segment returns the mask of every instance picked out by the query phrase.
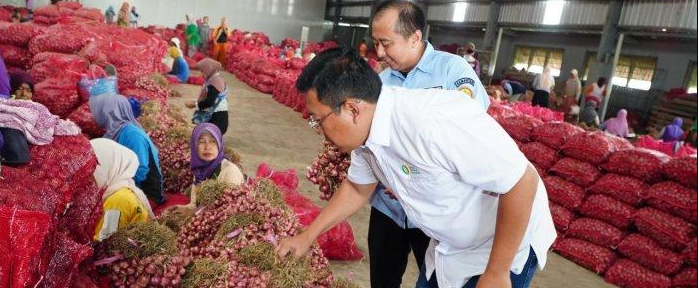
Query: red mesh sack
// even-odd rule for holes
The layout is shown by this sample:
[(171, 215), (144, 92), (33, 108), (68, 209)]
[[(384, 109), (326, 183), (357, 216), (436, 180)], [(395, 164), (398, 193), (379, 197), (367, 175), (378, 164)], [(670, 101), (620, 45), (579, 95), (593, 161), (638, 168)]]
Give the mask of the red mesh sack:
[(638, 148), (633, 149), (628, 149), (612, 153), (609, 158), (607, 163), (603, 165), (603, 169), (610, 172), (633, 177), (640, 179), (648, 183), (655, 183), (661, 180), (662, 176), (662, 165), (669, 160), (669, 156), (660, 152), (648, 149)]
[(34, 10), (34, 15), (37, 16), (43, 16), (52, 18), (56, 18), (60, 16), (60, 14), (58, 6), (54, 5), (46, 5), (38, 7)]
[(531, 134), (534, 128), (543, 124), (543, 122), (539, 120), (529, 116), (523, 115), (505, 118), (500, 124), (504, 129), (511, 137), (515, 139), (526, 143), (530, 141)]
[(74, 187), (75, 192), (69, 208), (59, 219), (59, 229), (65, 233), (71, 235), (76, 242), (86, 244), (92, 241), (97, 223), (102, 215), (103, 211), (102, 202), (103, 191), (100, 190), (93, 181), (86, 181)]
[(684, 262), (692, 266), (692, 267), (696, 267), (696, 266), (698, 262), (698, 239), (694, 238), (684, 250), (683, 249), (682, 256)]
[(57, 5), (59, 9), (64, 9), (77, 10), (82, 8), (82, 4), (79, 2), (65, 1), (61, 1), (56, 4)]
[(81, 75), (87, 71), (89, 67), (89, 63), (83, 58), (81, 56), (48, 52), (50, 53), (42, 53), (35, 55), (32, 61), (32, 69), (29, 71), (34, 80), (38, 83), (43, 81), (48, 78), (53, 78), (60, 79), (68, 84), (74, 85), (77, 91), (77, 84), (80, 79)]
[(28, 47), (32, 54), (37, 54), (41, 52), (55, 52), (71, 54), (79, 52), (85, 44), (87, 44), (94, 35), (86, 25), (82, 24), (57, 24), (46, 29), (45, 33), (32, 38), (29, 42)]
[(48, 78), (36, 85), (32, 100), (33, 100), (46, 106), (51, 113), (64, 118), (80, 104), (80, 100), (76, 83), (68, 82), (61, 78)]
[(690, 188), (694, 188), (694, 189), (698, 187), (698, 170), (697, 159), (695, 155), (691, 156), (683, 157), (679, 158), (675, 158), (664, 164), (662, 168), (663, 174), (668, 178), (684, 185)]
[(599, 246), (611, 249), (615, 249), (625, 236), (625, 232), (611, 225), (596, 219), (586, 218), (582, 218), (574, 221), (569, 227), (565, 235), (567, 237), (584, 240)]
[(95, 121), (91, 113), (88, 102), (85, 102), (69, 115), (68, 119), (72, 121), (80, 127), (83, 133), (87, 135), (91, 138), (95, 138), (100, 137), (106, 133), (105, 129), (100, 127)]
[(567, 209), (559, 205), (550, 202), (549, 204), (554, 224), (558, 231), (563, 231), (567, 230), (572, 222), (577, 217), (574, 213)]
[(10, 250), (9, 257), (11, 265), (11, 271), (9, 275), (9, 287), (23, 287), (32, 286), (38, 281), (48, 265), (48, 262), (44, 262), (44, 256), (50, 253), (50, 240), (49, 236), (52, 232), (52, 228), (51, 217), (45, 213), (21, 210), (4, 207), (0, 207), (0, 222), (9, 222), (7, 233), (10, 240)]
[(580, 213), (588, 217), (598, 219), (624, 230), (628, 229), (632, 223), (632, 219), (635, 209), (631, 206), (619, 201), (604, 195), (593, 195), (588, 197), (586, 201), (582, 206), (580, 210)]
[(694, 224), (698, 223), (698, 195), (695, 190), (692, 190), (674, 182), (668, 181), (656, 184), (650, 187), (647, 191), (646, 195), (648, 205), (681, 218), (689, 222)]
[(521, 113), (515, 110), (508, 106), (497, 104), (492, 104), (488, 109), (487, 113), (498, 122), (499, 122), (501, 126), (501, 121), (502, 121), (507, 118), (521, 115)]
[[(540, 178), (548, 177), (549, 175), (546, 170), (542, 168), (536, 164), (533, 164), (533, 165), (536, 170)], [(518, 142), (517, 145), (519, 147), (520, 147)]]
[(607, 157), (612, 153), (623, 149), (624, 148), (632, 148), (632, 146), (628, 147), (619, 143), (621, 142), (602, 131), (598, 131), (596, 132), (589, 132), (579, 133), (570, 137), (569, 139), (562, 147), (563, 152), (568, 156), (576, 159), (591, 163), (595, 165), (599, 165), (606, 161)]
[(577, 211), (582, 204), (586, 194), (583, 188), (580, 187), (557, 176), (549, 176), (543, 180), (551, 202), (558, 204), (572, 211)]
[(649, 186), (640, 180), (632, 177), (617, 175), (619, 174), (606, 174), (597, 181), (588, 190), (589, 192), (595, 194), (603, 194), (633, 206), (637, 206), (641, 204), (645, 195), (644, 195)]
[(567, 140), (567, 139), (576, 134), (584, 132), (583, 128), (564, 122), (549, 122), (534, 128), (531, 136), (533, 141), (539, 142), (555, 149), (560, 149)]
[(531, 162), (536, 164), (540, 166), (543, 170), (548, 170), (559, 160), (557, 151), (543, 144), (536, 142), (530, 142), (522, 145), (520, 149), (524, 154)]
[(686, 268), (678, 273), (672, 280), (672, 287), (677, 288), (691, 288), (698, 287), (698, 270), (695, 268)]
[(27, 23), (4, 23), (0, 24), (0, 44), (14, 45), (15, 46), (26, 47), (31, 38), (43, 34), (46, 28), (36, 25), (30, 22)]
[(61, 214), (65, 209), (69, 200), (70, 195), (70, 191), (66, 189), (57, 189), (50, 186), (36, 176), (29, 174), (26, 170), (22, 170), (9, 167), (3, 167), (3, 180), (0, 184), (0, 205), (30, 211), (39, 211), (55, 217)]
[(593, 183), (601, 174), (599, 170), (594, 165), (571, 158), (563, 158), (554, 165), (550, 170), (553, 173), (567, 180), (583, 187), (587, 187)]
[(0, 45), (0, 54), (7, 65), (10, 65), (20, 67), (26, 67), (30, 59), (27, 49), (11, 45)]
[(626, 259), (621, 259), (614, 264), (611, 268), (609, 268), (604, 278), (607, 282), (621, 287), (630, 288), (667, 288), (671, 287), (671, 279), (667, 276), (657, 273), (645, 268), (638, 264)]
[(632, 234), (622, 241), (618, 246), (618, 250), (622, 255), (635, 262), (651, 270), (667, 275), (672, 275), (678, 271), (681, 268), (682, 262), (680, 255), (669, 250), (663, 248), (655, 241), (639, 234)]
[(75, 12), (75, 16), (82, 18), (91, 20), (99, 22), (105, 22), (105, 17), (103, 13), (98, 9), (92, 8), (84, 8), (80, 9)]
[(553, 248), (557, 253), (579, 265), (596, 273), (601, 274), (605, 271), (616, 261), (617, 257), (616, 253), (609, 249), (595, 245), (586, 241), (571, 238), (567, 238), (556, 242)]
[[(10, 222), (12, 217), (12, 213), (7, 213), (7, 210), (1, 210), (4, 208), (0, 208), (0, 231), (3, 233), (0, 233), (0, 287), (10, 287), (10, 281), (12, 265), (11, 252), (12, 247), (10, 237)], [(0, 187), (0, 196), (3, 192), (3, 189)], [(10, 192), (8, 189), (8, 193)]]
[(634, 217), (634, 223), (640, 233), (656, 241), (664, 247), (679, 252), (686, 248), (690, 242), (696, 235), (696, 227), (679, 218), (653, 208), (648, 207), (639, 210)]
[(93, 249), (89, 245), (76, 243), (66, 235), (62, 233), (58, 233), (57, 240), (57, 249), (50, 262), (46, 273), (39, 287), (54, 288), (68, 288), (72, 287), (74, 280), (79, 272), (78, 267), (81, 262), (92, 256)]

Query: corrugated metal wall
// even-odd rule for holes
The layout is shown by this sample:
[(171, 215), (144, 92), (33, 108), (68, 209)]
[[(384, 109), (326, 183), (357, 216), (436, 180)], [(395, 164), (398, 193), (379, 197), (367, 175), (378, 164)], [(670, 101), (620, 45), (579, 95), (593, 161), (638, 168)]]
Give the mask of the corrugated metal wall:
[(511, 3), (505, 3), (501, 5), (499, 21), (500, 23), (523, 24), (539, 24), (543, 23), (546, 6), (545, 1), (533, 1), (531, 2), (519, 3), (515, 2)]
[(568, 1), (565, 5), (561, 20), (561, 25), (570, 25), (574, 26), (591, 25), (595, 26), (604, 25), (608, 10), (608, 2), (604, 1)]
[[(342, 11), (341, 15), (347, 17), (366, 17), (366, 18), (370, 17), (371, 13), (371, 6), (350, 6), (348, 7), (343, 7), (341, 13)], [(334, 11), (331, 12), (334, 13)]]
[(645, 0), (626, 0), (623, 5), (623, 9), (620, 25), (626, 27), (656, 27), (660, 28), (697, 29), (697, 0), (655, 0), (651, 1)]
[[(478, 23), (482, 23), (487, 22), (490, 9), (490, 5), (486, 3), (467, 3), (467, 7), (465, 13), (465, 22)], [(456, 3), (451, 4), (435, 5), (429, 6), (427, 14), (427, 19), (431, 21), (452, 21), (456, 8)]]

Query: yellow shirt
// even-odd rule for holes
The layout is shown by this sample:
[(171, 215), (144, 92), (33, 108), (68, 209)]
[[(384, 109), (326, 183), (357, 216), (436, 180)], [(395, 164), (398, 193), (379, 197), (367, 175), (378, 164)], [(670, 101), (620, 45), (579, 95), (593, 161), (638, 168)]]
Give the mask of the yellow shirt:
[(104, 214), (97, 224), (94, 237), (95, 241), (102, 241), (117, 230), (131, 223), (141, 222), (145, 222), (149, 220), (148, 212), (144, 205), (129, 188), (125, 187), (115, 192), (105, 200), (103, 204)]
[(170, 46), (167, 51), (169, 56), (173, 58), (178, 58), (182, 56), (179, 48), (172, 46)]

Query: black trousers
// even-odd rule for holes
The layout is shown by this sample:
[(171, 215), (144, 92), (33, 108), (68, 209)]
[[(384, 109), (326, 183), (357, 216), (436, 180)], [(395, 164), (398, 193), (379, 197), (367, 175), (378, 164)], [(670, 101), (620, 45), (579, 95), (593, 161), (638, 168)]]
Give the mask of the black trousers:
[(227, 131), (228, 127), (228, 111), (221, 111), (217, 112), (214, 112), (209, 122), (209, 123), (213, 124), (217, 126), (221, 132), (222, 136), (223, 134), (224, 136)]
[(406, 270), (409, 255), (412, 250), (417, 261), (418, 269), (423, 266), (425, 253), (429, 245), (430, 239), (419, 229), (403, 229), (392, 220), (388, 216), (372, 207), (370, 218), (368, 237), (368, 243), (370, 262), (370, 274), (371, 288), (400, 288), (403, 275)]
[(550, 93), (546, 91), (538, 90), (534, 90), (534, 94), (532, 102), (532, 106), (537, 106), (541, 107), (548, 108), (549, 106)]

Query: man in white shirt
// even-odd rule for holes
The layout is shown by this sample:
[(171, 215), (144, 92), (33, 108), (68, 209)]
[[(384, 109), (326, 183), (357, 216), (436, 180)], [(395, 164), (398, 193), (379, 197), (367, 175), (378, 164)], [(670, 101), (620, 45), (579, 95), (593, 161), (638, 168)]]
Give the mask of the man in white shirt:
[(370, 200), (379, 181), (392, 190), (411, 221), (433, 240), (426, 254), (425, 264), (418, 287), (431, 287), (528, 288), (536, 269), (545, 265), (548, 251), (556, 237), (545, 189), (537, 173), (503, 129), (472, 98), (463, 97), (461, 92), (432, 89), (410, 90), (392, 87), (383, 87), (378, 77), (353, 49), (337, 48), (321, 53), (305, 68), (296, 85), (299, 90), (307, 93), (306, 103), (311, 115), (310, 124), (344, 152), (353, 151), (347, 181), (342, 184), (321, 214), (301, 235), (282, 240), (276, 252), (282, 258), (291, 253), (298, 257), (306, 254), (318, 236), (357, 211)]

